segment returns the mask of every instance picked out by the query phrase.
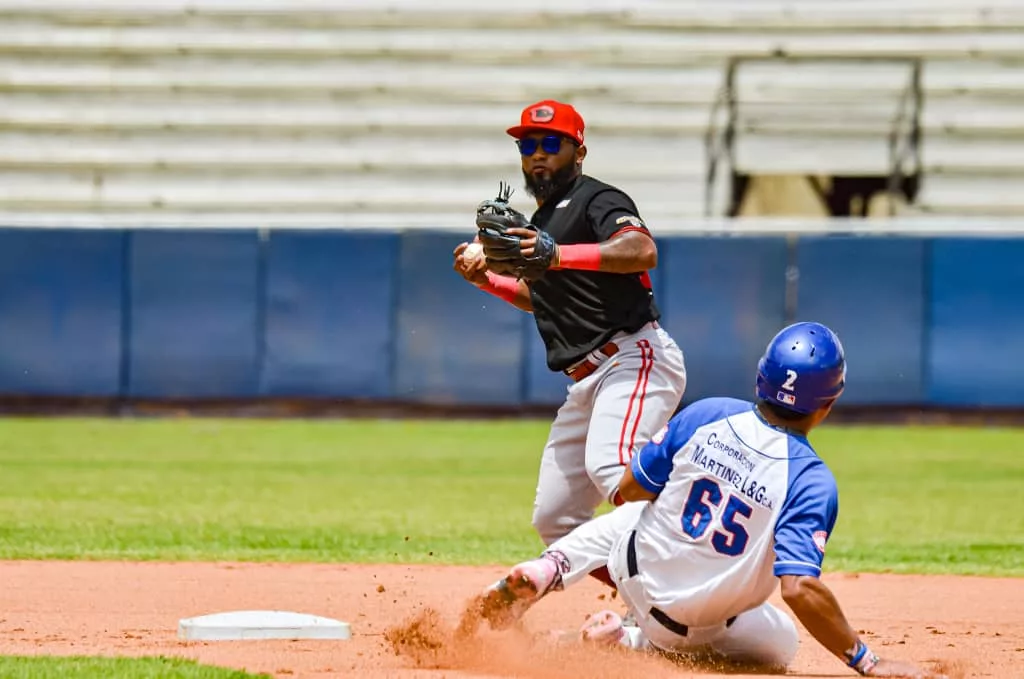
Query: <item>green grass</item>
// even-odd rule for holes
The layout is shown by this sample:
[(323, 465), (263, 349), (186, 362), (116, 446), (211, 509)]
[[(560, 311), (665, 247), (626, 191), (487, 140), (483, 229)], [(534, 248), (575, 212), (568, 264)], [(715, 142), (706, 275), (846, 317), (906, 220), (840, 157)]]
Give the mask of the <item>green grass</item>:
[[(535, 554), (541, 545), (529, 524), (539, 458), (548, 422), (500, 422), (165, 420), (6, 419), (0, 425), (0, 558), (78, 558), (505, 563)], [(1024, 575), (1024, 430), (923, 427), (825, 427), (811, 438), (834, 471), (840, 486), (840, 518), (825, 561), (829, 569)]]
[(122, 679), (242, 679), (271, 676), (266, 674), (256, 675), (229, 669), (201, 665), (187, 660), (158, 657), (150, 658), (55, 657), (50, 656), (0, 656), (0, 675), (6, 679), (108, 679), (113, 676)]

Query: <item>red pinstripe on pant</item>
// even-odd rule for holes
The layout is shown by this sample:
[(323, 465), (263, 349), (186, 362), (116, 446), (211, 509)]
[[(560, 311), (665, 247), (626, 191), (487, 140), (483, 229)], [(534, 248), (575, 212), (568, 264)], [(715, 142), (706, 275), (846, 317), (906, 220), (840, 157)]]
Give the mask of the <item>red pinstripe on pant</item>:
[[(637, 432), (642, 413), (650, 373), (654, 363), (654, 351), (648, 340), (642, 339), (636, 343), (641, 352), (641, 365), (639, 369), (635, 386), (630, 398), (620, 434), (620, 438), (618, 450), (620, 464), (625, 465), (631, 460)], [(636, 416), (630, 429), (629, 425), (634, 406), (636, 402)], [(628, 429), (630, 433), (627, 447), (626, 435)]]

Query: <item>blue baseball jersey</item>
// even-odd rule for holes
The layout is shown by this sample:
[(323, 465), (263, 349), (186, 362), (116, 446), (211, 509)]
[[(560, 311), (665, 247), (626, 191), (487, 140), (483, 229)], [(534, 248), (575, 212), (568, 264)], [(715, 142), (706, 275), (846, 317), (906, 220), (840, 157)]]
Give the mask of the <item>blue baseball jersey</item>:
[(765, 602), (775, 588), (778, 575), (820, 575), (825, 547), (838, 515), (838, 491), (833, 475), (804, 436), (770, 425), (751, 402), (727, 398), (711, 398), (698, 401), (681, 411), (632, 460), (632, 474), (643, 487), (659, 496), (642, 511), (635, 540), (637, 568), (652, 604), (682, 623), (693, 626), (714, 625)]

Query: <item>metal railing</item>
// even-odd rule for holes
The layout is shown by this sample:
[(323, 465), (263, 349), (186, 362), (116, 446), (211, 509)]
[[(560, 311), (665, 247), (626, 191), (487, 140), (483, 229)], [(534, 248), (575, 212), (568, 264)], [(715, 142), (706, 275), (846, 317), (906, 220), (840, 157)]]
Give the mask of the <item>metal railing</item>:
[[(712, 103), (704, 139), (706, 159), (704, 209), (705, 218), (716, 216), (715, 191), (719, 173), (725, 169), (728, 182), (728, 195), (732, 196), (735, 165), (738, 112), (742, 105), (737, 96), (736, 79), (737, 71), (743, 63), (772, 61), (779, 62), (880, 62), (903, 63), (910, 67), (910, 76), (900, 95), (888, 134), (888, 146), (889, 150), (887, 188), (890, 214), (895, 216), (897, 199), (905, 180), (911, 176), (921, 176), (921, 116), (923, 97), (921, 82), (923, 63), (920, 58), (811, 56), (810, 55), (768, 57), (737, 57), (727, 60), (723, 82)], [(725, 214), (731, 217), (738, 207), (730, 199)], [(912, 168), (910, 172), (904, 171), (909, 160)]]
[[(731, 178), (735, 164), (735, 129), (737, 114), (737, 107), (735, 85), (735, 75), (739, 60), (731, 59), (727, 62), (724, 80), (711, 107), (708, 126), (704, 138), (705, 150), (707, 160), (705, 182), (705, 204), (704, 211), (705, 217), (713, 217), (715, 183), (719, 170), (719, 162), (724, 158), (728, 163), (729, 188), (731, 194), (732, 186)], [(717, 123), (724, 106), (726, 119), (724, 124), (720, 129)]]
[[(897, 197), (907, 176), (920, 177), (922, 168), (921, 157), (921, 113), (923, 106), (923, 97), (921, 83), (923, 64), (921, 58), (912, 61), (909, 81), (901, 94), (897, 110), (889, 136), (889, 159), (890, 163), (887, 190), (890, 216), (896, 216)], [(908, 173), (904, 173), (904, 164), (909, 159), (912, 163), (912, 170)]]

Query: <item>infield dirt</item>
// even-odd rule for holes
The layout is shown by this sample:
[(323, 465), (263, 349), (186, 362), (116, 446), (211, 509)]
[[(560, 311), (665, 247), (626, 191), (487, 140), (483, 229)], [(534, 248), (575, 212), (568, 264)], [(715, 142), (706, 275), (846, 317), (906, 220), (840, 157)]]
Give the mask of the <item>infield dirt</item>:
[[(440, 678), (515, 677), (526, 679), (604, 679), (706, 676), (714, 673), (694, 670), (640, 654), (560, 645), (541, 640), (549, 630), (576, 630), (587, 614), (606, 608), (622, 612), (621, 603), (596, 581), (545, 598), (525, 617), (524, 630), (498, 633), (483, 630), (470, 641), (456, 642), (454, 632), (464, 606), (471, 596), (503, 573), (503, 567), (476, 568), (455, 566), (13, 561), (0, 563), (0, 654), (175, 656), (282, 677)], [(851, 621), (880, 655), (909, 660), (945, 670), (951, 679), (1020, 677), (1024, 662), (1024, 579), (940, 576), (829, 574), (824, 578), (841, 601)], [(178, 619), (209, 613), (245, 609), (292, 610), (350, 621), (354, 637), (347, 641), (181, 642), (176, 637)], [(856, 676), (814, 642), (801, 628), (801, 648), (787, 676), (814, 677)]]

